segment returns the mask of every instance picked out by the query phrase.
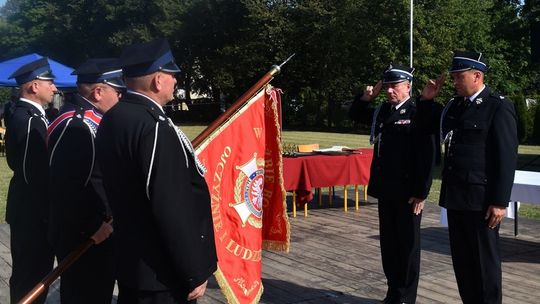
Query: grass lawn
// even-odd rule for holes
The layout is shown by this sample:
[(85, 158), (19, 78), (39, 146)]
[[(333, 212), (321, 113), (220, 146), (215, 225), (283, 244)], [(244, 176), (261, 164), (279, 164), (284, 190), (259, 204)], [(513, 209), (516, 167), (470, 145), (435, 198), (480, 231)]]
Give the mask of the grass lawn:
[[(345, 145), (352, 148), (365, 147), (369, 147), (369, 136), (363, 135), (340, 133), (308, 132), (298, 131), (284, 131), (282, 137), (283, 144), (303, 144), (318, 143), (321, 148), (329, 147), (335, 145)], [(517, 168), (523, 170), (540, 171), (540, 146), (519, 146), (519, 156)], [(7, 166), (5, 157), (0, 157), (0, 222), (4, 222), (5, 208), (8, 187), (12, 172)], [(519, 211), (519, 215), (527, 218), (540, 219), (540, 206), (527, 204), (523, 202)], [(440, 167), (435, 170), (435, 177), (431, 191), (427, 201), (434, 202), (438, 201), (441, 180), (440, 179)], [(194, 139), (206, 126), (180, 126), (189, 138)]]
[(0, 156), (0, 223), (3, 223), (5, 220), (5, 209), (8, 189), (10, 180), (13, 174), (13, 173), (7, 164), (5, 156)]

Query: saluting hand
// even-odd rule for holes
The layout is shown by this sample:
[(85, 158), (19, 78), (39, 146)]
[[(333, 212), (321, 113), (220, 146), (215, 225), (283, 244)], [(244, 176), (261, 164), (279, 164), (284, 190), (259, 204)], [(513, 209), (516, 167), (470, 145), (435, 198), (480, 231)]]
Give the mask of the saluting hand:
[(426, 84), (426, 85), (423, 89), (420, 98), (420, 100), (432, 100), (436, 97), (437, 97), (444, 83), (446, 76), (446, 72), (442, 72), (439, 77), (435, 80), (430, 79)]
[(413, 204), (413, 212), (415, 215), (419, 215), (422, 211), (424, 207), (425, 201), (425, 199), (415, 198), (417, 197), (411, 197), (408, 202), (409, 204)]
[(205, 292), (208, 281), (205, 281), (205, 282), (191, 291), (188, 296), (187, 300), (190, 301), (194, 300), (203, 296)]
[(381, 80), (374, 85), (376, 86), (367, 86), (363, 93), (362, 100), (370, 102), (378, 96), (381, 90), (383, 84)]
[(498, 225), (499, 225), (502, 220), (506, 214), (506, 209), (507, 208), (498, 206), (492, 205), (491, 204), (488, 208), (485, 218), (486, 219), (488, 220), (488, 227), (492, 229), (493, 229)]
[(113, 231), (112, 223), (112, 219), (108, 222), (103, 222), (98, 230), (90, 237), (94, 242), (96, 245), (102, 242), (108, 238), (111, 234)]

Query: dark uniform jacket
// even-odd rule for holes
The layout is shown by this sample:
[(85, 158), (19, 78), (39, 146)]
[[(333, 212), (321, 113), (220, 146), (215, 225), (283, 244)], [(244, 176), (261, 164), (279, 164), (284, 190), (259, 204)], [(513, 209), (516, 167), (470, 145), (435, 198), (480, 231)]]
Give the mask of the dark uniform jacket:
[(426, 198), (429, 193), (432, 181), (432, 172), (436, 157), (437, 124), (442, 105), (431, 101), (416, 101), (411, 98), (404, 102), (397, 110), (393, 110), (390, 103), (384, 103), (377, 108), (372, 116), (374, 120), (367, 120), (371, 111), (367, 107), (368, 103), (361, 100), (359, 95), (355, 100), (350, 111), (351, 118), (358, 121), (371, 122), (372, 128), (372, 143), (374, 143), (374, 153), (370, 173), (370, 179), (368, 189), (368, 194), (381, 200), (407, 200), (411, 197)]
[(518, 143), (515, 111), (512, 103), (491, 91), (487, 86), (473, 102), (465, 103), (464, 97), (456, 97), (450, 100), (445, 109), (441, 118), (441, 132), (445, 139), (445, 155), (440, 198), (440, 205), (449, 209), (460, 210), (485, 211), (489, 205), (506, 207), (510, 198), (516, 164)]
[(15, 107), (14, 102), (12, 101), (7, 101), (3, 106), (3, 111), (1, 117), (3, 118), (4, 122), (4, 127), (7, 127), (9, 120), (9, 119), (11, 116)]
[(26, 101), (18, 101), (12, 111), (6, 131), (6, 147), (7, 163), (14, 173), (9, 186), (6, 211), (6, 221), (12, 225), (20, 224), (22, 220), (39, 221), (46, 222), (48, 218), (48, 210), (49, 204), (47, 187), (48, 175), (48, 170), (46, 140), (47, 121), (39, 109)]
[(151, 100), (144, 96), (128, 91), (119, 103), (105, 114), (97, 135), (98, 158), (102, 167), (105, 187), (114, 218), (115, 237), (117, 253), (118, 280), (120, 284), (142, 290), (190, 290), (202, 284), (217, 268), (217, 262), (208, 188), (204, 179), (198, 172), (194, 159), (188, 148), (182, 144), (172, 124), (165, 116), (162, 110)]
[(91, 103), (79, 95), (75, 95), (71, 102), (64, 105), (57, 119), (52, 122), (48, 130), (48, 143), (50, 170), (50, 187), (51, 205), (49, 238), (56, 252), (62, 255), (66, 254), (88, 239), (98, 230), (102, 223), (110, 213), (108, 209), (100, 169), (95, 158), (95, 138), (99, 124), (101, 120), (101, 115)]

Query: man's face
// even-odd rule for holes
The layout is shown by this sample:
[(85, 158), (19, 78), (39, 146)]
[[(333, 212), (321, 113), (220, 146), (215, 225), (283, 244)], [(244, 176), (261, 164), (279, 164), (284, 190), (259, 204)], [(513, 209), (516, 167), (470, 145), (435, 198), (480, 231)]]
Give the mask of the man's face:
[(35, 92), (37, 100), (40, 104), (45, 105), (51, 102), (52, 102), (54, 94), (57, 90), (57, 89), (52, 80), (45, 80), (35, 79), (37, 80), (33, 80), (33, 85), (35, 89)]
[(466, 71), (450, 73), (453, 79), (453, 84), (456, 91), (457, 95), (464, 97), (472, 96), (473, 94), (477, 92), (479, 88), (482, 84), (481, 72), (474, 70), (468, 70)]
[(164, 72), (160, 72), (161, 76), (162, 84), (162, 88), (163, 98), (165, 102), (168, 102), (173, 100), (174, 98), (174, 94), (175, 86), (177, 82), (175, 75), (171, 73)]
[(396, 105), (405, 100), (409, 98), (410, 86), (410, 82), (408, 81), (401, 81), (403, 82), (385, 84), (384, 86), (388, 100), (391, 104)]
[(105, 113), (116, 104), (121, 96), (121, 92), (120, 89), (115, 88), (112, 86), (105, 84), (99, 84), (94, 89), (94, 94), (93, 98), (97, 101), (95, 104), (98, 109), (103, 113)]

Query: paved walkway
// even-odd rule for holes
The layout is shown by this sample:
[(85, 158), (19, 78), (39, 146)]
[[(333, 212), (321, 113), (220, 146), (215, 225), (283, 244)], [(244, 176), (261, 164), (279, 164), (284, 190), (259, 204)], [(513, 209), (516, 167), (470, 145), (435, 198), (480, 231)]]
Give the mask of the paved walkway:
[[(349, 213), (344, 213), (341, 202), (337, 197), (332, 208), (315, 206), (306, 218), (300, 214), (297, 218), (290, 218), (292, 232), (290, 253), (265, 252), (263, 256), (263, 282), (265, 290), (260, 303), (375, 303), (384, 297), (386, 288), (384, 275), (381, 266), (378, 233), (377, 205), (373, 203), (363, 203), (359, 211), (354, 211), (353, 201), (349, 201)], [(520, 219), (520, 234), (517, 238), (513, 236), (513, 221), (506, 219), (503, 223), (501, 231), (501, 248), (503, 260), (503, 303), (507, 304), (538, 303), (540, 296), (540, 221)], [(447, 230), (439, 226), (439, 207), (428, 203), (422, 222), (422, 255), (421, 274), (417, 303), (460, 303), (450, 257)], [(8, 280), (11, 270), (11, 260), (9, 250), (9, 226), (0, 225), (0, 303), (8, 303)], [(205, 296), (199, 303), (226, 303), (213, 278)], [(51, 290), (47, 303), (58, 303), (58, 281)]]

